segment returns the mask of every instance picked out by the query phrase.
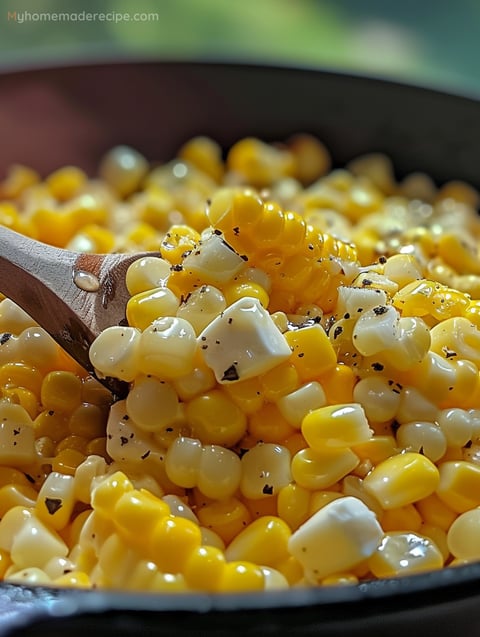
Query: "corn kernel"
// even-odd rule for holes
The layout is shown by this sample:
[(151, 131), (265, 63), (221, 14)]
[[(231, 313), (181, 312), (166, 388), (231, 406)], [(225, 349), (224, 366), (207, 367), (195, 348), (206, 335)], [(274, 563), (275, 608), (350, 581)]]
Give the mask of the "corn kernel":
[(291, 483), (280, 489), (278, 496), (278, 516), (287, 523), (292, 530), (296, 530), (309, 516), (310, 508), (311, 492), (295, 483)]
[(201, 440), (203, 444), (223, 445), (227, 447), (232, 446), (242, 438), (245, 433), (247, 425), (246, 416), (225, 393), (218, 389), (214, 389), (190, 401), (186, 407), (186, 414), (187, 420), (191, 427), (193, 435)]
[(306, 381), (315, 380), (321, 375), (327, 373), (335, 368), (337, 361), (335, 352), (323, 328), (319, 325), (311, 326), (288, 332), (284, 335), (292, 351), (291, 360), (298, 372), (301, 378)]
[(214, 501), (198, 509), (197, 514), (201, 524), (207, 528), (213, 530), (221, 537), (224, 542), (228, 544), (241, 530), (248, 525), (251, 520), (251, 516), (247, 508), (238, 498), (233, 497), (228, 499), (219, 501)]
[(434, 493), (421, 500), (417, 501), (415, 505), (425, 523), (447, 531), (455, 519), (457, 514), (441, 500), (436, 493)]
[(225, 568), (225, 557), (223, 552), (218, 548), (211, 546), (200, 546), (192, 551), (187, 559), (184, 568), (185, 581), (190, 589), (211, 592), (215, 592), (219, 591)]
[(439, 467), (440, 480), (436, 492), (438, 496), (449, 508), (458, 513), (463, 513), (480, 505), (480, 467), (471, 463), (460, 460), (442, 462)]
[(428, 496), (436, 490), (440, 480), (439, 471), (435, 465), (427, 458), (419, 453), (411, 452), (405, 452), (394, 456), (377, 465), (364, 480), (365, 489), (377, 499), (385, 509), (394, 509), (415, 502)]
[(408, 575), (428, 571), (439, 570), (443, 565), (443, 557), (439, 549), (430, 539), (414, 533), (391, 532), (386, 535), (378, 548), (368, 561), (369, 568), (376, 577), (383, 578)]
[(138, 293), (131, 297), (128, 302), (126, 308), (126, 316), (130, 326), (143, 330), (147, 328), (155, 320), (162, 317), (175, 315), (179, 306), (179, 300), (171, 290), (165, 287), (159, 287)]
[(306, 415), (302, 422), (301, 428), (304, 438), (313, 450), (321, 452), (327, 447), (331, 448), (338, 447), (348, 447), (365, 442), (371, 438), (373, 432), (369, 427), (364, 411), (361, 405), (357, 403), (322, 407), (312, 411)]
[(290, 459), (290, 454), (284, 446), (268, 443), (259, 443), (241, 457), (242, 473), (240, 484), (240, 489), (245, 498), (256, 499), (268, 498), (277, 494), (279, 490), (291, 482)]
[(161, 518), (153, 530), (150, 542), (150, 548), (153, 561), (157, 564), (162, 571), (173, 574), (183, 572), (186, 563), (192, 552), (200, 547), (201, 541), (201, 533), (197, 524), (183, 518), (175, 517), (170, 515)]
[(292, 459), (291, 466), (292, 477), (298, 484), (307, 489), (313, 490), (324, 489), (334, 484), (339, 480), (351, 472), (359, 464), (359, 459), (348, 447), (335, 447), (319, 452), (309, 448), (304, 449), (298, 452)]
[(291, 533), (290, 529), (286, 523), (278, 517), (270, 516), (264, 516), (255, 520), (236, 536), (226, 549), (225, 556), (228, 561), (247, 561), (273, 567), (278, 563), (288, 558), (289, 553), (287, 546)]
[(235, 592), (240, 592), (260, 590), (264, 590), (264, 576), (262, 570), (254, 564), (244, 561), (235, 561), (225, 564), (220, 582), (219, 589), (222, 593)]

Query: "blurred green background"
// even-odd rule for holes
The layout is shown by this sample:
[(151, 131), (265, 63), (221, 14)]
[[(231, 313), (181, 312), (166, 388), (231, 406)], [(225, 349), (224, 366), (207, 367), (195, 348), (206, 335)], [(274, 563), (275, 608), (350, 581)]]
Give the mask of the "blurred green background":
[[(52, 61), (121, 57), (137, 57), (200, 58), (298, 64), (362, 72), (480, 95), (479, 53), (480, 49), (480, 0), (254, 0), (98, 0), (94, 1), (42, 0), (0, 0), (0, 66), (39, 64)], [(130, 13), (131, 21), (97, 20), (88, 22), (80, 19), (58, 21), (32, 18), (21, 20), (25, 13), (56, 12), (95, 12)], [(155, 13), (156, 17), (132, 21), (132, 15)]]

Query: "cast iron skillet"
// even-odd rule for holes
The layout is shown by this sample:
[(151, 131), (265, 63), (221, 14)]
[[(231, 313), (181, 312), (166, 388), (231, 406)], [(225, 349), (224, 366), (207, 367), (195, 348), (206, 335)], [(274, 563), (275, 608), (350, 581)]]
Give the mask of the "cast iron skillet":
[[(32, 165), (44, 173), (71, 162), (93, 173), (101, 154), (119, 142), (134, 146), (152, 160), (169, 160), (183, 141), (196, 134), (209, 134), (227, 147), (243, 135), (255, 135), (267, 140), (281, 140), (300, 130), (318, 135), (331, 149), (335, 164), (340, 165), (362, 153), (381, 150), (392, 156), (399, 177), (411, 171), (426, 171), (439, 183), (452, 179), (465, 179), (480, 188), (480, 101), (400, 84), (315, 70), (212, 63), (137, 62), (23, 71), (0, 74), (0, 175), (15, 161)], [(220, 635), (350, 637), (478, 635), (480, 630), (480, 563), (412, 577), (363, 583), (358, 586), (284, 591), (274, 593), (219, 596), (192, 594), (176, 596), (51, 589), (0, 585), (0, 635), (81, 637), (90, 631), (98, 636), (135, 637), (139, 635), (216, 636)]]

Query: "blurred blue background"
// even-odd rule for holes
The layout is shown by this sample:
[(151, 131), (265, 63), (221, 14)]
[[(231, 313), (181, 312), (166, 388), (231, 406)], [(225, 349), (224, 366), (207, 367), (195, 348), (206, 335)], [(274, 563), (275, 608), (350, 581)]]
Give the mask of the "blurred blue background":
[[(296, 64), (362, 72), (463, 92), (480, 94), (479, 54), (480, 50), (480, 0), (309, 0), (98, 0), (94, 1), (42, 0), (2, 0), (0, 7), (0, 66), (20, 66), (56, 61), (120, 57), (201, 58)], [(97, 12), (129, 14), (130, 20), (99, 19), (87, 21), (78, 16), (71, 20), (41, 19), (35, 16), (42, 12)], [(139, 14), (138, 21), (133, 21), (133, 14)]]

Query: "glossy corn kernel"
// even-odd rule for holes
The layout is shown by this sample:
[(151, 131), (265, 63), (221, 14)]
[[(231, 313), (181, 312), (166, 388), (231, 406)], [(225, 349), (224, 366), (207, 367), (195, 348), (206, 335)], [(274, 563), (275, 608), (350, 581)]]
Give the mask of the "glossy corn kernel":
[(175, 315), (179, 305), (179, 301), (172, 291), (165, 287), (160, 287), (136, 294), (129, 299), (126, 309), (126, 316), (130, 326), (143, 330), (147, 328), (153, 321), (161, 317)]
[(304, 384), (298, 388), (280, 397), (277, 404), (281, 414), (289, 424), (296, 428), (300, 428), (303, 420), (309, 413), (322, 407), (326, 404), (326, 399), (325, 392), (321, 384), (315, 381)]
[(464, 461), (460, 460), (442, 462), (439, 467), (440, 482), (436, 491), (438, 496), (449, 508), (458, 513), (463, 513), (480, 505), (480, 466)]
[(414, 533), (396, 532), (391, 532), (386, 534), (380, 545), (369, 559), (368, 564), (371, 571), (377, 578), (384, 578), (409, 575), (422, 572), (437, 570), (443, 567), (443, 557), (439, 549), (430, 539)]
[(65, 201), (74, 197), (86, 183), (87, 179), (86, 175), (79, 169), (73, 166), (67, 166), (57, 170), (49, 175), (46, 182), (52, 195), (57, 199), (61, 201)]
[(154, 432), (159, 431), (163, 427), (170, 425), (174, 422), (179, 410), (178, 397), (172, 385), (166, 381), (161, 381), (157, 378), (145, 376), (139, 376), (135, 381), (126, 399), (126, 411), (128, 415), (142, 431), (149, 432)]
[(51, 466), (53, 471), (70, 476), (74, 476), (76, 470), (81, 463), (85, 460), (86, 454), (76, 449), (67, 448), (57, 452), (51, 462)]
[(193, 590), (212, 592), (218, 592), (220, 589), (226, 563), (224, 553), (218, 548), (211, 546), (200, 546), (192, 551), (186, 561), (184, 568), (184, 575), (187, 586)]
[(256, 412), (250, 415), (248, 423), (248, 430), (251, 437), (257, 441), (272, 443), (286, 439), (296, 431), (286, 420), (281, 413), (277, 405), (271, 402), (267, 402), (260, 407)]
[(313, 450), (321, 452), (327, 447), (348, 447), (368, 441), (371, 437), (373, 432), (370, 428), (362, 406), (357, 403), (320, 407), (307, 414), (302, 421), (301, 430), (306, 441)]
[(105, 376), (112, 376), (125, 381), (132, 381), (139, 372), (140, 356), (140, 331), (132, 327), (128, 327), (112, 326), (104, 330), (95, 340), (91, 346), (89, 352), (90, 361), (96, 370)]
[(398, 451), (395, 438), (390, 435), (374, 435), (367, 441), (357, 445), (352, 446), (352, 449), (360, 459), (369, 461), (372, 465), (376, 465), (399, 452)]
[(188, 403), (186, 409), (186, 417), (192, 429), (192, 433), (204, 444), (224, 445), (228, 447), (232, 446), (242, 438), (245, 433), (247, 425), (246, 416), (225, 393), (218, 389), (215, 389), (195, 398)]
[(134, 487), (131, 482), (124, 473), (117, 471), (97, 484), (92, 493), (92, 506), (96, 512), (110, 519), (116, 503), (124, 493), (132, 491)]
[(296, 368), (301, 378), (306, 381), (315, 380), (319, 376), (328, 372), (336, 366), (337, 361), (335, 352), (323, 328), (319, 325), (311, 326), (288, 332), (285, 335), (286, 340), (292, 351), (291, 361)]
[(23, 507), (28, 509), (35, 507), (37, 492), (32, 486), (12, 483), (0, 487), (0, 516), (3, 516), (10, 509), (17, 506)]
[(75, 487), (74, 478), (69, 475), (63, 475), (57, 472), (53, 472), (48, 475), (39, 492), (35, 508), (36, 514), (44, 523), (56, 530), (60, 530), (66, 527), (70, 520), (76, 501), (74, 491)]
[(325, 394), (327, 404), (344, 403), (354, 402), (353, 391), (356, 382), (356, 378), (353, 370), (346, 364), (339, 363), (331, 370), (322, 375), (320, 381)]
[(480, 527), (480, 509), (476, 508), (462, 513), (457, 517), (448, 530), (447, 538), (448, 549), (456, 559), (475, 560), (480, 559), (480, 546), (478, 530)]
[(385, 460), (374, 468), (364, 479), (365, 489), (377, 499), (386, 510), (404, 506), (422, 499), (433, 493), (438, 486), (440, 478), (438, 469), (427, 457), (415, 452), (405, 452)]
[(291, 483), (280, 489), (277, 502), (278, 516), (288, 524), (291, 530), (296, 530), (309, 517), (310, 513), (311, 492), (295, 483)]
[(223, 541), (228, 544), (232, 539), (250, 523), (251, 519), (251, 514), (245, 505), (236, 496), (225, 500), (211, 502), (201, 507), (196, 511), (201, 524), (208, 529), (213, 531), (220, 536)]
[(290, 527), (282, 519), (272, 516), (264, 516), (255, 520), (250, 524), (230, 543), (225, 552), (226, 561), (247, 561), (273, 567), (278, 563), (288, 558), (288, 541), (291, 535)]
[(307, 581), (314, 584), (326, 577), (336, 573), (348, 571), (372, 555), (380, 544), (384, 534), (374, 514), (358, 499), (351, 497), (344, 497), (330, 503), (315, 514), (296, 531), (292, 535), (288, 544), (289, 552), (302, 564)]
[(171, 316), (157, 319), (144, 330), (140, 337), (139, 354), (140, 358), (139, 367), (144, 374), (150, 374), (166, 380), (173, 380), (191, 372), (194, 367), (194, 358), (197, 346), (195, 333), (191, 325), (186, 320)]
[(220, 314), (225, 310), (227, 304), (223, 291), (212, 285), (204, 285), (193, 290), (181, 298), (181, 303), (177, 311), (177, 316), (188, 321), (194, 329), (197, 336), (201, 332)]
[(145, 158), (138, 152), (128, 146), (123, 145), (114, 147), (102, 158), (99, 170), (101, 177), (121, 196), (126, 196), (130, 194), (138, 188), (148, 169), (148, 164)]
[(34, 425), (28, 413), (22, 406), (15, 404), (10, 404), (2, 402), (0, 405), (0, 464), (6, 466), (19, 467), (33, 463), (36, 459), (35, 442), (35, 432)]
[(168, 504), (164, 502), (147, 491), (143, 489), (134, 489), (134, 490), (123, 493), (114, 505), (112, 518), (117, 529), (120, 535), (130, 543), (141, 546), (145, 543), (147, 539), (160, 519), (171, 514)]
[(256, 500), (270, 497), (277, 494), (279, 490), (289, 484), (291, 480), (290, 459), (290, 452), (283, 446), (270, 443), (260, 443), (242, 455), (241, 461), (242, 474), (240, 484), (241, 493), (247, 498)]
[(334, 447), (320, 451), (316, 451), (310, 448), (307, 448), (300, 451), (292, 458), (291, 469), (293, 479), (301, 486), (307, 489), (313, 490), (324, 489), (331, 486), (355, 469), (359, 462), (359, 458), (347, 447)]
[(449, 507), (440, 499), (436, 493), (434, 493), (423, 499), (418, 501), (415, 505), (425, 523), (447, 531), (457, 516), (456, 512)]
[(192, 552), (200, 547), (201, 543), (201, 532), (198, 525), (186, 519), (170, 515), (162, 517), (158, 522), (152, 532), (150, 540), (150, 549), (153, 560), (163, 572), (176, 574), (182, 572), (189, 557)]
[(235, 561), (225, 564), (220, 582), (219, 589), (222, 593), (235, 592), (239, 592), (263, 590), (265, 585), (264, 576), (262, 570), (255, 564), (245, 561)]
[(398, 531), (403, 531), (408, 530), (414, 532), (418, 532), (422, 525), (422, 520), (421, 516), (415, 507), (411, 504), (394, 509), (389, 509), (385, 511), (381, 518), (381, 523), (382, 527), (385, 532)]

